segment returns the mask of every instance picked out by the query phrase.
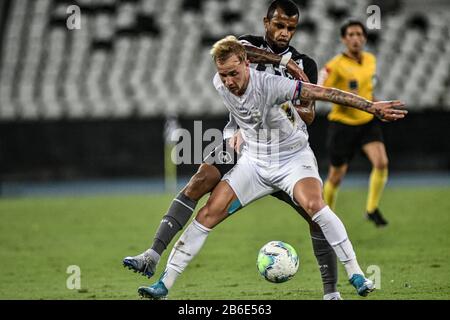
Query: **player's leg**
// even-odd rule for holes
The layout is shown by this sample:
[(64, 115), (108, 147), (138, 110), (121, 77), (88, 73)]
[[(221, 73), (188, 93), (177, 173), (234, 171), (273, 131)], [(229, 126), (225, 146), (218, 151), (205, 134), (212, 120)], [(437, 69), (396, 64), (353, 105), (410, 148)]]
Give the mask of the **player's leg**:
[(354, 155), (355, 151), (360, 147), (357, 145), (360, 128), (343, 124), (338, 122), (330, 121), (327, 134), (327, 147), (329, 155), (330, 163), (327, 179), (324, 184), (324, 188), (323, 192), (325, 201), (333, 211), (335, 208), (336, 202), (340, 185), (348, 169), (348, 164)]
[(198, 200), (211, 191), (217, 184), (223, 175), (229, 171), (234, 165), (234, 159), (237, 159), (237, 155), (234, 151), (233, 157), (229, 157), (229, 162), (223, 161), (221, 155), (232, 152), (225, 142), (215, 148), (204, 160), (204, 164), (201, 164), (196, 174), (191, 178), (189, 182), (172, 202), (166, 214), (164, 215), (156, 233), (151, 247), (141, 254), (133, 257), (126, 257), (123, 261), (123, 265), (150, 278), (154, 274), (157, 265), (163, 252), (168, 246), (177, 233), (182, 229), (189, 220), (196, 207)]
[(150, 278), (154, 274), (157, 265), (163, 252), (167, 247), (175, 236), (185, 225), (189, 220), (195, 209), (198, 200), (204, 195), (211, 191), (216, 184), (220, 181), (221, 175), (220, 171), (214, 166), (209, 164), (203, 163), (199, 168), (196, 174), (193, 175), (188, 183), (185, 187), (175, 198), (172, 202), (167, 212), (163, 217), (161, 222), (156, 232), (154, 240), (150, 248), (140, 255), (132, 257), (127, 257), (122, 261), (125, 266)]
[(343, 264), (346, 270), (350, 282), (357, 290), (358, 294), (365, 296), (372, 291), (374, 287), (372, 282), (364, 277), (364, 274), (357, 261), (356, 256), (351, 243), (349, 239), (345, 228), (342, 222), (338, 217), (325, 203), (322, 197), (322, 190), (321, 181), (316, 178), (311, 177), (307, 177), (296, 182), (293, 191), (293, 197), (305, 210), (315, 223), (319, 225), (325, 237), (334, 250), (338, 258)]
[(329, 165), (328, 175), (326, 180), (324, 184), (324, 200), (333, 211), (335, 208), (338, 192), (341, 183), (346, 173), (348, 168), (348, 164), (343, 164), (339, 166)]
[(166, 297), (178, 277), (199, 252), (203, 246), (211, 229), (229, 216), (229, 212), (233, 209), (233, 203), (237, 198), (233, 190), (227, 182), (221, 181), (214, 189), (205, 206), (198, 212), (196, 217), (186, 228), (174, 246), (168, 259), (166, 267), (159, 280), (154, 284), (148, 287), (141, 287), (137, 290), (141, 296), (152, 299), (161, 299)]
[(376, 141), (365, 144), (362, 148), (365, 154), (366, 154), (372, 165), (372, 170), (370, 176), (366, 212), (367, 218), (374, 222), (376, 226), (381, 227), (386, 226), (388, 223), (382, 215), (379, 209), (379, 204), (386, 183), (388, 178), (388, 159), (384, 143), (379, 141)]
[(308, 222), (309, 226), (313, 249), (317, 261), (320, 269), (324, 293), (324, 299), (340, 299), (340, 294), (337, 289), (338, 271), (337, 261), (335, 252), (326, 239), (321, 229), (310, 217), (303, 208), (294, 203), (289, 195), (282, 190), (271, 195), (287, 203), (294, 209)]
[(197, 203), (203, 196), (211, 191), (219, 182), (221, 178), (221, 173), (215, 166), (204, 163), (200, 165), (200, 166), (197, 172), (193, 175), (188, 183), (176, 198), (172, 202), (167, 213), (163, 218), (159, 227), (156, 233), (152, 248), (155, 251), (160, 255), (167, 247), (173, 238), (185, 225), (190, 218), (195, 209)]
[(189, 262), (193, 259), (205, 242), (208, 234), (211, 229), (241, 207), (259, 198), (271, 193), (275, 190), (263, 182), (259, 176), (252, 162), (246, 157), (242, 156), (234, 168), (223, 177), (223, 181), (218, 184), (214, 189), (207, 203), (198, 213), (196, 217), (183, 233), (180, 238), (174, 246), (170, 255), (166, 269), (158, 282), (148, 287), (140, 287), (138, 291), (142, 296), (154, 299), (165, 297), (180, 273), (185, 269)]

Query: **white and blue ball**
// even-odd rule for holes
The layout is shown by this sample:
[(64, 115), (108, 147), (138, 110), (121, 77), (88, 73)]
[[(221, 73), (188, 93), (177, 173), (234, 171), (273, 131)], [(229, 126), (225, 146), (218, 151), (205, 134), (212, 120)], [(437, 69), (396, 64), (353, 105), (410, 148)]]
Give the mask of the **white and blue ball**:
[(293, 246), (281, 241), (271, 241), (262, 247), (259, 252), (257, 260), (257, 267), (260, 274), (268, 281), (275, 283), (281, 283), (290, 280), (297, 272), (299, 265), (299, 257)]

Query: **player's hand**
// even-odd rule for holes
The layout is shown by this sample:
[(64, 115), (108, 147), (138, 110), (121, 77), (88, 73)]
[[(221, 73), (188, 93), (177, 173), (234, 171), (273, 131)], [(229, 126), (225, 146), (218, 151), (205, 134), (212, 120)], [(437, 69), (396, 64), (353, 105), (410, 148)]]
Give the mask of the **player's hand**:
[(409, 111), (402, 109), (406, 106), (404, 103), (398, 100), (394, 100), (392, 101), (384, 101), (374, 102), (372, 106), (373, 110), (373, 114), (383, 121), (387, 122), (394, 121), (404, 118)]
[(243, 140), (240, 130), (237, 130), (235, 134), (230, 138), (228, 142), (230, 147), (232, 147), (239, 155), (240, 153)]
[(291, 59), (287, 64), (286, 66), (287, 70), (295, 79), (300, 80), (304, 82), (310, 82), (309, 79), (302, 69)]
[(313, 101), (307, 101), (303, 100), (300, 104), (294, 104), (294, 107), (301, 118), (308, 126), (311, 125), (315, 118), (315, 102)]

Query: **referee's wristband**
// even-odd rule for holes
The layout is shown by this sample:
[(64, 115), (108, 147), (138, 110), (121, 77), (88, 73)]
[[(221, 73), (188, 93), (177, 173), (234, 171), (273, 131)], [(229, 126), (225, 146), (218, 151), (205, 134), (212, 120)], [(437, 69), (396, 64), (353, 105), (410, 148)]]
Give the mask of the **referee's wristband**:
[(289, 52), (284, 55), (283, 55), (281, 59), (280, 64), (281, 65), (285, 67), (286, 67), (291, 58), (292, 54), (293, 53)]

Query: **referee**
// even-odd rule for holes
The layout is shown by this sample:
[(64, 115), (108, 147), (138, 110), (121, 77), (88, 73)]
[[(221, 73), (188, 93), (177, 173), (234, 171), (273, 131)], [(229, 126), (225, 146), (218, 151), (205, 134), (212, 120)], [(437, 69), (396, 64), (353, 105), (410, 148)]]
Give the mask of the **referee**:
[[(356, 152), (362, 150), (372, 164), (366, 209), (366, 217), (378, 227), (386, 226), (387, 222), (382, 215), (378, 207), (388, 175), (388, 161), (381, 128), (381, 122), (368, 113), (333, 103), (332, 109), (328, 116), (329, 124), (327, 142), (330, 158), (330, 163), (327, 180), (324, 185), (324, 198), (329, 206), (334, 210), (339, 186), (346, 173), (350, 162)], [(346, 50), (326, 63), (319, 76), (319, 83), (329, 87), (334, 87), (357, 94), (371, 101), (375, 101), (373, 94), (376, 78), (376, 59), (374, 55), (363, 50), (367, 37), (367, 31), (365, 27), (360, 21), (351, 19), (345, 22), (340, 29), (342, 42), (346, 46)]]

